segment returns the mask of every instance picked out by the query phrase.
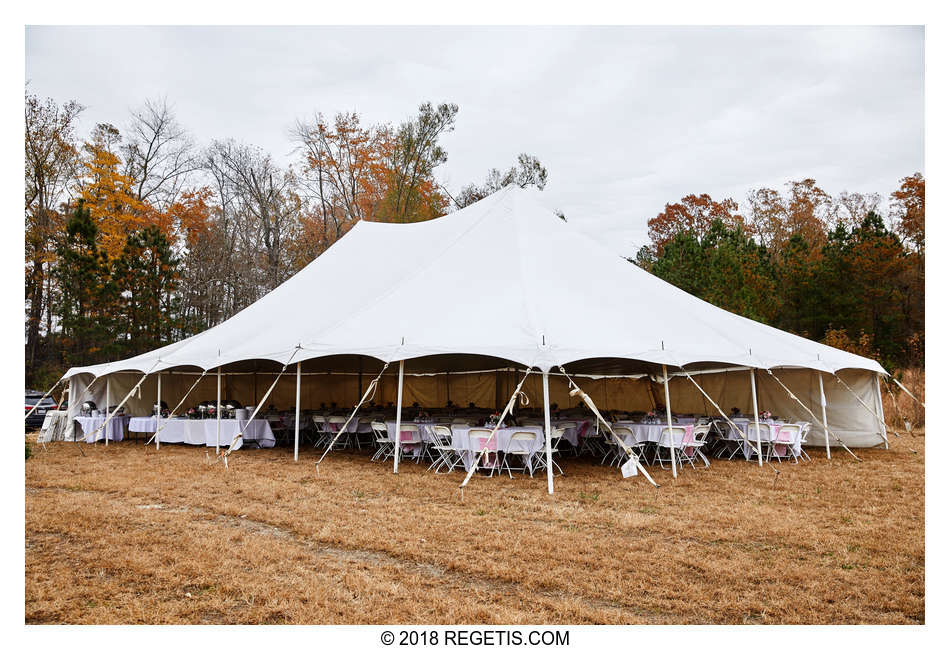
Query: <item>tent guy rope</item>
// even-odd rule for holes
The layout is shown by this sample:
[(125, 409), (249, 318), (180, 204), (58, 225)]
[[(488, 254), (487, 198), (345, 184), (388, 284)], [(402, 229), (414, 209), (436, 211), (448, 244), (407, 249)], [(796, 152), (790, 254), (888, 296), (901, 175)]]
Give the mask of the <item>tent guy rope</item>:
[(237, 442), (243, 438), (244, 433), (251, 422), (260, 410), (262, 406), (267, 400), (296, 354), (301, 350), (300, 346), (298, 346), (283, 365), (282, 369), (277, 375), (274, 381), (270, 386), (242, 427), (235, 435), (226, 452), (221, 455), (226, 468), (228, 467), (228, 458), (233, 451)]
[(385, 363), (379, 374), (371, 381), (359, 402), (353, 410), (349, 417), (336, 433), (326, 449), (321, 456), (319, 460), (315, 462), (316, 469), (316, 473), (319, 474), (320, 464), (333, 447), (337, 440), (345, 431), (363, 404), (374, 397), (379, 382), (383, 374), (388, 368), (389, 364)]
[[(811, 415), (814, 424), (818, 424), (818, 418), (789, 388), (774, 375), (770, 369), (766, 369), (766, 371), (781, 387), (785, 389), (789, 396), (799, 404), (807, 412)], [(826, 426), (822, 423), (824, 430), (838, 441), (841, 446), (853, 457), (860, 462), (862, 460), (855, 455), (839, 437)]]
[[(493, 451), (488, 447), (494, 438), (496, 433), (513, 407), (519, 396), (523, 396), (521, 389), (525, 381), (532, 371), (528, 366), (524, 376), (515, 389), (489, 436), (482, 445), (480, 452), (473, 462), (465, 478), (459, 487), (461, 492), (469, 481), (472, 476), (484, 459), (488, 452)], [(397, 439), (401, 437), (401, 431), (396, 432)], [(524, 395), (525, 405), (528, 399)], [(462, 497), (464, 501), (464, 493)]]
[(198, 384), (207, 374), (207, 370), (205, 370), (191, 386), (178, 403), (165, 419), (165, 423), (158, 427), (155, 433), (146, 444), (146, 448), (152, 441), (156, 439), (161, 431), (166, 427), (168, 423), (185, 401), (187, 398)]
[(590, 408), (598, 422), (606, 428), (630, 459), (633, 459), (637, 468), (655, 488), (659, 488), (659, 486), (643, 466), (639, 459), (639, 455), (622, 440), (613, 430), (610, 424), (602, 415), (591, 398), (580, 388), (566, 372), (562, 365), (558, 369), (568, 381), (572, 388), (569, 394), (573, 397), (579, 395), (585, 404)]

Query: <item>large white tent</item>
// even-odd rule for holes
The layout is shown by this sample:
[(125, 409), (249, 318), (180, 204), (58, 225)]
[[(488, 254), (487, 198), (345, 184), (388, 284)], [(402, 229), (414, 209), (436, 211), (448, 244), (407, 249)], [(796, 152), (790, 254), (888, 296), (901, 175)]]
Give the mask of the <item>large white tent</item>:
[[(703, 412), (709, 403), (683, 375), (688, 371), (720, 405), (750, 410), (753, 402), (809, 420), (826, 405), (828, 427), (849, 447), (874, 446), (887, 440), (877, 375), (886, 371), (875, 361), (811, 341), (719, 309), (653, 276), (558, 218), (540, 200), (536, 190), (510, 186), (476, 203), (440, 219), (408, 224), (360, 222), (316, 260), (260, 300), (219, 325), (190, 338), (126, 360), (68, 370), (74, 410), (92, 379), (107, 376), (91, 394), (125, 395), (146, 373), (148, 377), (128, 403), (129, 410), (151, 412), (159, 374), (169, 402), (184, 394), (199, 372), (225, 370), (229, 391), (250, 391), (250, 381), (266, 383), (288, 363), (305, 377), (302, 399), (311, 406), (321, 402), (357, 403), (364, 373), (374, 377), (385, 363), (391, 364), (380, 386), (380, 400), (397, 401), (396, 364), (406, 376), (407, 401), (443, 400), (450, 395), (458, 403), (503, 404), (517, 379), (512, 369), (533, 367), (540, 371), (525, 386), (540, 403), (540, 382), (551, 370), (551, 401), (568, 404), (567, 383), (557, 383), (560, 367), (586, 381), (585, 390), (606, 408), (651, 406), (651, 386), (665, 365), (669, 370), (670, 402), (680, 411)], [(291, 381), (274, 393), (293, 403)], [(757, 378), (757, 401), (750, 390), (749, 368)], [(770, 372), (789, 388), (807, 409), (791, 398)], [(207, 400), (207, 386), (194, 393)]]

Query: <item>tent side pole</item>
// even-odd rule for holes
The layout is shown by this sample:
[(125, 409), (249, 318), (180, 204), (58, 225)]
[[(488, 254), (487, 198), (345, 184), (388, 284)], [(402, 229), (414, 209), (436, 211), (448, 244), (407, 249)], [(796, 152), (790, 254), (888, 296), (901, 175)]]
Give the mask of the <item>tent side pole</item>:
[(760, 468), (763, 464), (761, 453), (761, 432), (759, 426), (759, 414), (757, 398), (757, 393), (754, 368), (750, 368), (751, 387), (753, 403), (754, 417), (756, 428), (756, 441), (758, 461)]
[(301, 383), (301, 362), (298, 361), (296, 371), (296, 398), (295, 421), (294, 454), (294, 462), (298, 461), (299, 451), (300, 423), (300, 405)]
[(887, 436), (887, 431), (883, 408), (883, 402), (880, 387), (880, 373), (874, 373), (875, 379), (876, 396), (877, 400), (875, 407), (878, 413), (882, 427), (882, 431), (881, 435), (884, 440), (885, 445), (885, 449), (889, 449), (889, 442)]
[(663, 367), (665, 404), (667, 417), (668, 429), (670, 444), (670, 451), (672, 471), (674, 479), (677, 478), (677, 472), (675, 450), (675, 445), (672, 428), (672, 418), (667, 370), (667, 367), (664, 363)]
[(404, 369), (404, 360), (401, 360), (399, 364), (396, 413), (395, 432), (395, 445), (394, 464), (393, 469), (394, 473), (398, 473), (399, 458), (401, 451), (401, 418), (403, 391)]
[[(106, 401), (105, 414), (108, 415), (110, 410), (111, 393), (110, 392), (110, 381), (108, 375), (106, 378)], [(109, 442), (109, 433), (107, 429), (104, 433), (105, 441), (105, 445), (108, 446)]]
[[(156, 432), (160, 431), (161, 427), (161, 375), (160, 371), (157, 375), (157, 386), (156, 409)], [(160, 440), (158, 434), (155, 435), (156, 450), (160, 449)]]
[(548, 493), (552, 495), (554, 491), (553, 482), (553, 470), (551, 440), (551, 427), (549, 385), (549, 373), (546, 369), (542, 375), (544, 410), (545, 432), (545, 451), (547, 462), (547, 479)]
[(830, 449), (830, 442), (827, 424), (826, 403), (826, 397), (824, 392), (822, 375), (820, 371), (816, 371), (819, 380), (820, 396), (820, 400), (822, 411), (822, 420), (825, 433), (826, 459), (831, 460)]
[(220, 365), (217, 369), (216, 405), (216, 435), (215, 444), (216, 458), (219, 452), (221, 425), (221, 368)]

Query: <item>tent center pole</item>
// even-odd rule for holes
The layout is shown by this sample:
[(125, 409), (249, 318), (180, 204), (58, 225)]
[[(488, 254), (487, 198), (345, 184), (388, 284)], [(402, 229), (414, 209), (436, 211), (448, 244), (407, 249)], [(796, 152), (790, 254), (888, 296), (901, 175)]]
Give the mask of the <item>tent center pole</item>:
[(298, 461), (299, 451), (300, 421), (300, 405), (301, 383), (301, 362), (297, 362), (296, 375), (296, 392), (295, 425), (294, 448), (294, 462)]
[(549, 373), (546, 369), (542, 375), (543, 396), (544, 406), (545, 436), (545, 451), (547, 463), (547, 479), (548, 493), (552, 495), (554, 491), (553, 482), (553, 469), (551, 439), (551, 421), (550, 406), (549, 383)]
[(750, 368), (751, 387), (753, 404), (754, 418), (756, 429), (756, 443), (758, 462), (760, 468), (763, 464), (761, 453), (761, 432), (759, 426), (759, 414), (757, 398), (757, 393), (754, 368)]
[(825, 432), (825, 437), (826, 457), (829, 461), (831, 459), (830, 450), (830, 442), (827, 424), (826, 405), (826, 398), (823, 386), (823, 380), (821, 372), (816, 371), (819, 380), (820, 400), (822, 411), (822, 419)]
[(404, 370), (404, 360), (401, 360), (399, 364), (396, 413), (394, 456), (394, 465), (393, 467), (394, 473), (398, 473), (399, 458), (401, 451), (401, 426), (402, 404), (403, 392)]
[(662, 367), (663, 371), (665, 404), (666, 410), (668, 428), (667, 428), (670, 444), (670, 454), (673, 478), (677, 478), (677, 469), (675, 451), (675, 442), (673, 437), (672, 418), (667, 370), (665, 363)]

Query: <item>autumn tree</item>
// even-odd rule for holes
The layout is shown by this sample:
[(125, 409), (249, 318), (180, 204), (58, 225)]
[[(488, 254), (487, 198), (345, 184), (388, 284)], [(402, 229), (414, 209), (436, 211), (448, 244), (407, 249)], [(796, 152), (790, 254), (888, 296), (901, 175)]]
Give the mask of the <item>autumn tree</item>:
[(75, 131), (76, 121), (84, 108), (74, 101), (59, 105), (49, 99), (44, 100), (29, 92), (25, 98), (25, 164), (24, 171), (25, 191), (26, 355), (28, 368), (34, 368), (38, 360), (41, 325), (45, 315), (47, 336), (52, 331), (52, 275), (48, 272), (55, 258), (56, 246), (65, 221), (59, 208), (65, 197), (79, 167), (79, 151)]
[(661, 256), (664, 246), (668, 243), (679, 233), (686, 233), (698, 241), (704, 237), (714, 222), (718, 221), (730, 228), (744, 228), (744, 221), (738, 210), (737, 203), (730, 198), (715, 202), (709, 194), (696, 195), (692, 194), (682, 198), (678, 203), (666, 204), (664, 211), (648, 221), (648, 233), (655, 253)]
[(123, 173), (119, 153), (121, 138), (119, 131), (113, 125), (104, 123), (97, 126), (90, 141), (84, 145), (83, 173), (79, 182), (79, 194), (100, 234), (102, 248), (111, 260), (119, 256), (130, 233), (150, 224), (151, 209), (137, 197), (134, 179)]
[(395, 131), (387, 162), (387, 186), (378, 215), (378, 220), (394, 222), (422, 221), (443, 215), (447, 206), (447, 201), (434, 178), (433, 171), (447, 160), (447, 154), (440, 144), (439, 139), (445, 133), (453, 131), (458, 110), (458, 105), (445, 103), (434, 106), (428, 102), (421, 104), (416, 118), (403, 122)]

